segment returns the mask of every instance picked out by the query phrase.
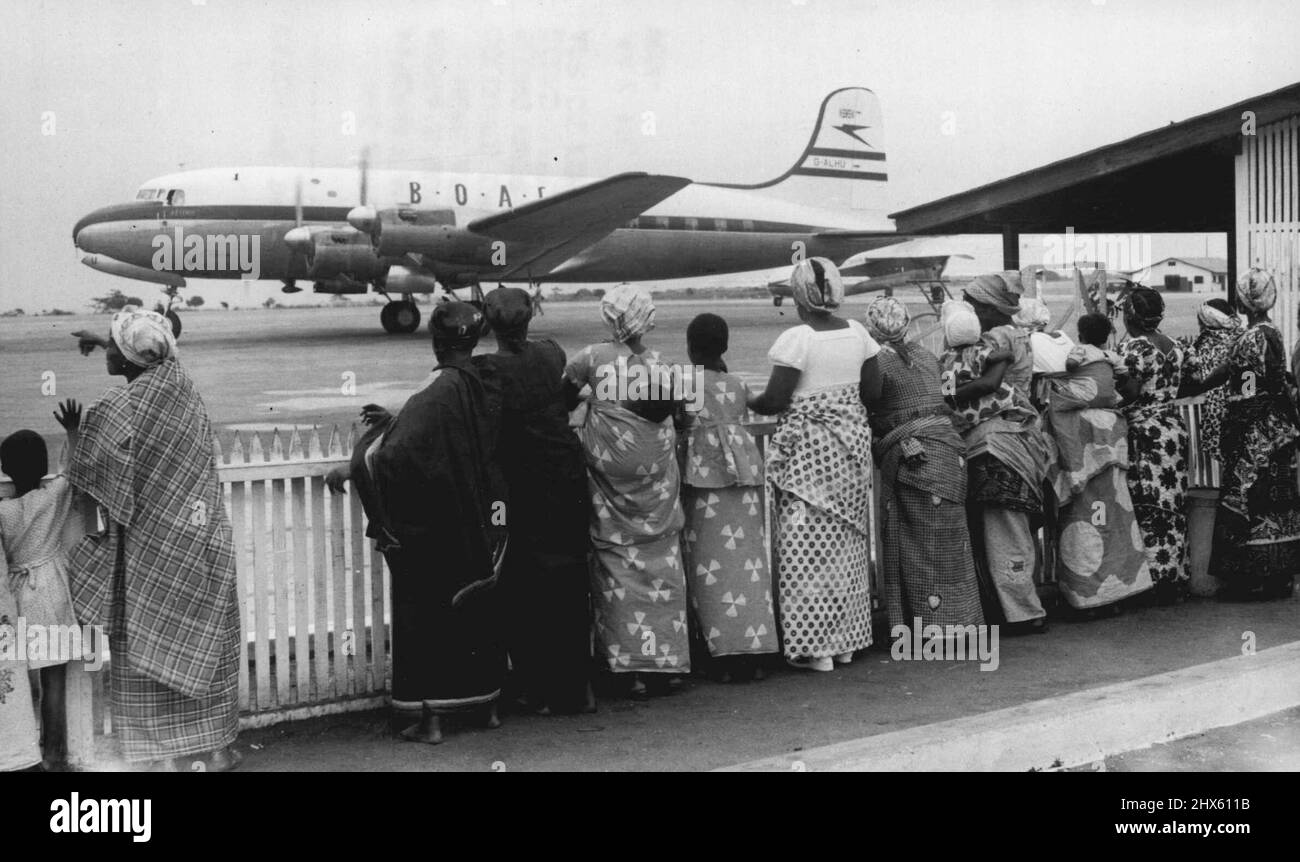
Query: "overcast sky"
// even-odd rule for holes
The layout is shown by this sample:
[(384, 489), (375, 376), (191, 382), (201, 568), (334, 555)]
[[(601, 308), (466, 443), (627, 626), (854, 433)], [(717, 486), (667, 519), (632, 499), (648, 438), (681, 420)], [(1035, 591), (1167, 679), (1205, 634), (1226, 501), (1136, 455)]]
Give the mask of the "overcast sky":
[[(1300, 81), (1300, 5), (1290, 0), (963, 0), (951, 2), (836, 2), (832, 0), (757, 0), (545, 2), (514, 0), (255, 2), (251, 0), (5, 0), (6, 48), (0, 55), (0, 261), (0, 308), (76, 308), (115, 285), (150, 297), (156, 288), (93, 272), (79, 263), (69, 236), (75, 219), (97, 207), (126, 200), (144, 179), (178, 169), (225, 165), (347, 165), (369, 144), (375, 167), (591, 175), (643, 169), (711, 181), (757, 182), (779, 174), (801, 153), (823, 95), (840, 86), (874, 88), (882, 102), (893, 209), (914, 205)], [(356, 134), (344, 134), (344, 112), (355, 113)], [(646, 111), (654, 113), (654, 135), (644, 134)], [(278, 285), (266, 281), (261, 290), (279, 297)], [(1180, 254), (1205, 253), (1198, 240)]]

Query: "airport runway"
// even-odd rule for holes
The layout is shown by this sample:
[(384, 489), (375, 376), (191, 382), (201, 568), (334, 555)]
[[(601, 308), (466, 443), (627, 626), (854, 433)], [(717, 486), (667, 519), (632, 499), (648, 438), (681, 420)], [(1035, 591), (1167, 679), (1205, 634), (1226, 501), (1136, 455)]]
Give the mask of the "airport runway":
[[(180, 342), (182, 361), (193, 376), (224, 441), (234, 432), (349, 425), (363, 403), (374, 402), (396, 409), (418, 389), (435, 363), (424, 323), (416, 335), (391, 336), (380, 330), (377, 306), (333, 308), (184, 312), (185, 329)], [(109, 386), (123, 381), (106, 376), (102, 351), (82, 358), (70, 333), (81, 328), (107, 329), (107, 315), (0, 318), (0, 349), (6, 360), (6, 375), (0, 394), (3, 434), (27, 426), (55, 441), (62, 435), (51, 414), (57, 401), (69, 396), (90, 404)], [(767, 300), (679, 301), (659, 303), (656, 328), (646, 340), (669, 361), (687, 362), (685, 330), (693, 316), (708, 310), (723, 315), (731, 329), (728, 366), (756, 388), (762, 387), (770, 370), (765, 353), (781, 331), (799, 322), (789, 301), (780, 311)], [(596, 303), (557, 302), (545, 304), (545, 314), (533, 321), (532, 336), (555, 338), (570, 355), (585, 345), (608, 338)], [(1165, 330), (1174, 336), (1194, 331), (1194, 314), (1201, 297), (1170, 297), (1170, 318)], [(842, 313), (860, 319), (871, 297), (861, 296), (848, 299)], [(929, 310), (924, 304), (900, 293), (916, 313)], [(1049, 305), (1063, 307), (1069, 301), (1049, 296)], [(490, 337), (480, 350), (496, 349)]]
[[(377, 307), (183, 312), (185, 327), (179, 345), (183, 362), (193, 377), (224, 440), (230, 431), (269, 431), (275, 428), (346, 426), (356, 418), (361, 405), (372, 401), (395, 409), (417, 391), (435, 363), (425, 323), (415, 335), (389, 336), (379, 327)], [(0, 344), (8, 370), (0, 396), (3, 433), (27, 426), (54, 440), (62, 434), (51, 414), (57, 401), (71, 396), (88, 404), (121, 379), (106, 376), (102, 350), (82, 358), (70, 333), (81, 328), (108, 329), (107, 315), (0, 319)], [(659, 306), (656, 329), (646, 340), (669, 361), (686, 362), (685, 329), (693, 316), (707, 310), (722, 314), (731, 326), (730, 367), (761, 388), (768, 374), (766, 351), (782, 330), (799, 322), (789, 302), (781, 312), (765, 300), (665, 302)], [(609, 338), (595, 303), (556, 302), (544, 306), (545, 313), (533, 321), (532, 336), (555, 338), (570, 355), (588, 344)], [(848, 312), (860, 317), (866, 302), (855, 299)], [(479, 350), (495, 351), (495, 341), (489, 337)], [(421, 308), (427, 322), (429, 307)]]

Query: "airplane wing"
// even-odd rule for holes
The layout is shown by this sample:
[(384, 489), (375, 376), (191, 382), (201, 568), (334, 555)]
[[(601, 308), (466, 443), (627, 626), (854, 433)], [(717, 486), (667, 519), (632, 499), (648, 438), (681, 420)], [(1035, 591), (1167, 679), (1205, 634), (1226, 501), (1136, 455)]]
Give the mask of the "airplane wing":
[(501, 277), (530, 272), (542, 275), (691, 183), (686, 178), (640, 173), (624, 173), (472, 221), (465, 227), (474, 233), (516, 244), (523, 257), (512, 257), (509, 244), (506, 251), (509, 270)]

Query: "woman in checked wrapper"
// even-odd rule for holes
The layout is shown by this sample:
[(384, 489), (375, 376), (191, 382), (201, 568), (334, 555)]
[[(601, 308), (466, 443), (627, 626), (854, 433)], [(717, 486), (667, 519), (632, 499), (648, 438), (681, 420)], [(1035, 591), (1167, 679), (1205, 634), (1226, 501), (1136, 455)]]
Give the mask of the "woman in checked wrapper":
[(722, 357), (728, 346), (728, 324), (716, 314), (700, 314), (692, 320), (687, 330), (688, 351), (693, 366), (695, 399), (685, 405), (686, 462), (682, 481), (685, 512), (684, 552), (691, 605), (711, 657), (718, 660), (721, 680), (761, 678), (763, 671), (756, 657), (777, 652), (777, 636), (770, 577), (766, 562), (762, 465), (757, 443), (745, 423), (749, 390), (740, 378), (728, 373)]
[(230, 769), (240, 760), (231, 747), (238, 733), (238, 668), (240, 625), (231, 530), (215, 465), (212, 430), (204, 403), (178, 359), (171, 326), (162, 315), (128, 306), (112, 318), (108, 340), (87, 331), (76, 333), (83, 355), (104, 346), (108, 373), (127, 378), (126, 386), (112, 388), (87, 411), (69, 469), (71, 485), (99, 505), (105, 530), (82, 540), (70, 556), (69, 569), (75, 609), (82, 623), (108, 623), (113, 724), (127, 762), (152, 763), (155, 769)]
[(655, 309), (650, 294), (642, 287), (624, 284), (609, 290), (601, 300), (601, 313), (614, 339), (588, 346), (572, 358), (564, 370), (567, 404), (576, 408), (583, 388), (591, 386), (585, 419), (578, 431), (586, 456), (590, 497), (590, 535), (594, 550), (591, 573), (598, 655), (614, 674), (635, 674), (629, 690), (636, 696), (669, 692), (676, 676), (690, 671), (686, 578), (682, 564), (680, 534), (684, 521), (677, 459), (670, 372), (657, 352), (644, 345), (643, 336), (653, 328)]
[(826, 672), (851, 661), (854, 652), (872, 644), (868, 571), (871, 535), (870, 511), (873, 473), (871, 435), (859, 388), (864, 363), (873, 364), (881, 348), (860, 323), (836, 316), (845, 292), (836, 265), (823, 257), (800, 261), (789, 280), (801, 323), (780, 335), (767, 354), (774, 366), (765, 392), (749, 401), (752, 412), (781, 417), (767, 453), (767, 478), (775, 498), (775, 564), (777, 568), (779, 617), (787, 662), (796, 667)]
[(964, 458), (965, 446), (953, 425), (951, 408), (943, 401), (939, 360), (920, 345), (906, 342), (910, 316), (904, 304), (891, 297), (881, 297), (871, 302), (867, 312), (868, 331), (883, 346), (875, 363), (864, 364), (859, 385), (860, 397), (868, 409), (874, 437), (873, 451), (881, 470), (882, 579), (890, 626), (941, 625), (980, 625), (984, 623), (965, 513), (966, 479)]

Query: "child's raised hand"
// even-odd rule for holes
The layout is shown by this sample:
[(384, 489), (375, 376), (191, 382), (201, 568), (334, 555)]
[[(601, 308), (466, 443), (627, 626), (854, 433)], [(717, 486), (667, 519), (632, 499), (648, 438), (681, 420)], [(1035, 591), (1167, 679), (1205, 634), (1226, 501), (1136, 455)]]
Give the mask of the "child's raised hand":
[(57, 421), (68, 431), (75, 431), (79, 429), (82, 415), (82, 406), (74, 399), (67, 399), (59, 405), (59, 409), (54, 414)]

